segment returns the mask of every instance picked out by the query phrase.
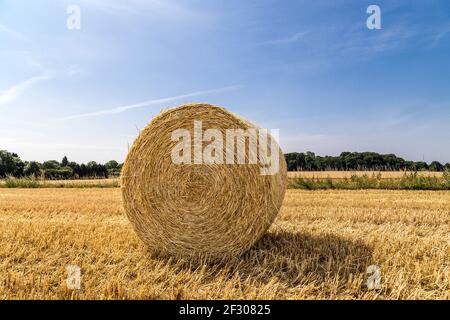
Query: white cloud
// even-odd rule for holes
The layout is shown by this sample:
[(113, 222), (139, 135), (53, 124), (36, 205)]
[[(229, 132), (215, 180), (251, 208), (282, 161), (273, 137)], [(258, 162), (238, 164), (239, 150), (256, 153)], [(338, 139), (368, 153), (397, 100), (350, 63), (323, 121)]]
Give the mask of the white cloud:
[(0, 93), (0, 105), (2, 105), (13, 102), (27, 90), (33, 86), (43, 81), (51, 79), (50, 75), (43, 75), (39, 76), (32, 77), (18, 84), (12, 86), (1, 92)]
[(240, 86), (231, 86), (209, 90), (199, 91), (177, 96), (174, 96), (165, 98), (150, 100), (134, 104), (126, 105), (108, 109), (87, 113), (69, 116), (59, 120), (65, 120), (98, 116), (116, 114), (122, 113), (129, 110), (139, 108), (165, 103), (174, 102), (182, 99), (200, 96), (228, 91), (233, 90), (240, 88)]

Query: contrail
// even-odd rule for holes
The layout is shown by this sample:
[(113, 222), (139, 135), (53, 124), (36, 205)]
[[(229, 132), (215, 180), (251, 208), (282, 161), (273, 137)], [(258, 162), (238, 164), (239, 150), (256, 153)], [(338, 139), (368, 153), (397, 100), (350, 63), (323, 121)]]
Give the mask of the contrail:
[(242, 86), (237, 85), (235, 86), (231, 86), (225, 87), (209, 90), (199, 91), (177, 96), (170, 97), (146, 101), (134, 104), (116, 107), (111, 109), (107, 109), (94, 112), (75, 115), (70, 116), (59, 119), (61, 120), (77, 119), (80, 118), (93, 117), (112, 114), (117, 114), (122, 113), (129, 110), (158, 104), (163, 103), (173, 102), (181, 99), (199, 96), (210, 94), (223, 92), (238, 89)]
[(42, 76), (37, 76), (27, 79), (20, 83), (10, 87), (0, 93), (0, 105), (1, 105), (13, 102), (28, 89), (38, 83), (52, 78), (48, 75), (40, 75)]
[(302, 31), (304, 32), (299, 32), (289, 37), (271, 40), (261, 42), (254, 44), (257, 46), (273, 45), (282, 44), (287, 44), (296, 42), (301, 40), (308, 32), (309, 31)]

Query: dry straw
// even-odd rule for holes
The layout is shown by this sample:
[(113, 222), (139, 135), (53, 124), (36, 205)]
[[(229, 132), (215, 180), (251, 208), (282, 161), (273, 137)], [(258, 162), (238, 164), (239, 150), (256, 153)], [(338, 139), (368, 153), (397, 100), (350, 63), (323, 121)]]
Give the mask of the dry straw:
[[(202, 120), (203, 130), (211, 128), (219, 130), (225, 135), (225, 129), (258, 129), (254, 125), (220, 107), (204, 104), (190, 104), (167, 110), (155, 117), (140, 134), (130, 150), (124, 165), (122, 176), (122, 191), (125, 210), (137, 234), (154, 252), (185, 257), (199, 257), (211, 259), (227, 259), (235, 257), (249, 249), (267, 230), (279, 212), (285, 194), (286, 172), (286, 164), (281, 150), (278, 145), (280, 168), (275, 175), (261, 175), (261, 164), (193, 164), (174, 164), (171, 157), (172, 150), (178, 142), (171, 139), (171, 133), (178, 129), (186, 129), (193, 135), (194, 120)], [(259, 163), (264, 155), (258, 154)], [(203, 141), (203, 146), (209, 144)]]

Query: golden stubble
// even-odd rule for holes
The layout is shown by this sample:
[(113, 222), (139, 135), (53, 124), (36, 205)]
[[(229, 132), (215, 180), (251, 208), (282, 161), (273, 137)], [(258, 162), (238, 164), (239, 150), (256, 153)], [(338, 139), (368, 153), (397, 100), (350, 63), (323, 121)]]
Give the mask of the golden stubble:
[[(89, 189), (0, 189), (0, 299), (377, 299), (450, 299), (450, 191), (388, 191), (384, 190), (358, 191), (316, 191), (288, 190), (281, 212), (268, 232), (257, 245), (241, 257), (227, 263), (215, 264), (192, 263), (187, 260), (152, 256), (133, 231), (122, 208), (120, 188)], [(81, 266), (81, 290), (69, 290), (66, 285), (67, 272), (65, 268), (69, 263)], [(370, 264), (381, 267), (381, 290), (368, 290), (365, 284), (368, 276), (365, 271)]]

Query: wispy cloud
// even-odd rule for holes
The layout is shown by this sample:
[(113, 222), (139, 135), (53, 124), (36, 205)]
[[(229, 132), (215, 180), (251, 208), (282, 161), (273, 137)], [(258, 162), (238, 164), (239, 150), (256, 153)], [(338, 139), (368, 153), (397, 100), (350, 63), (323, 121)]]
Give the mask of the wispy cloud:
[(9, 103), (13, 102), (26, 91), (35, 85), (43, 81), (51, 79), (51, 75), (45, 74), (44, 75), (32, 77), (24, 81), (10, 87), (0, 93), (0, 106)]
[(358, 30), (354, 32), (350, 32), (345, 34), (339, 43), (336, 43), (330, 48), (334, 55), (337, 51), (343, 56), (349, 56), (364, 60), (370, 59), (382, 53), (404, 48), (406, 46), (412, 43), (412, 40), (418, 38), (419, 34), (418, 30), (400, 24), (389, 29), (385, 29), (374, 31), (370, 31), (358, 28)]
[(241, 88), (241, 86), (237, 85), (235, 86), (231, 86), (225, 87), (209, 90), (199, 91), (181, 95), (158, 99), (150, 100), (134, 104), (126, 105), (94, 112), (74, 115), (62, 118), (59, 120), (66, 120), (82, 118), (102, 116), (105, 115), (117, 114), (125, 112), (129, 110), (139, 108), (166, 103), (174, 102), (183, 99), (212, 94), (216, 93), (220, 93)]
[(374, 31), (359, 28), (354, 32), (350, 32), (346, 34), (337, 46), (332, 48), (333, 53), (339, 52), (343, 55), (348, 55), (354, 57), (365, 57), (366, 60), (385, 52), (408, 49), (416, 47), (425, 48), (432, 48), (438, 46), (444, 39), (450, 35), (450, 24), (445, 24), (433, 25), (428, 27), (420, 26), (412, 26), (406, 23), (402, 22), (385, 29)]
[(29, 40), (26, 36), (19, 32), (11, 28), (0, 24), (0, 33), (3, 33), (16, 39), (18, 39), (24, 41), (29, 41)]
[(292, 35), (291, 36), (282, 38), (269, 40), (261, 42), (254, 44), (257, 46), (274, 45), (285, 44), (294, 43), (304, 38), (304, 36), (309, 32), (307, 31), (302, 31), (304, 32), (299, 32)]
[(449, 35), (450, 35), (450, 25), (444, 25), (446, 26), (442, 26), (431, 35), (431, 47), (432, 47), (438, 46), (442, 39)]

